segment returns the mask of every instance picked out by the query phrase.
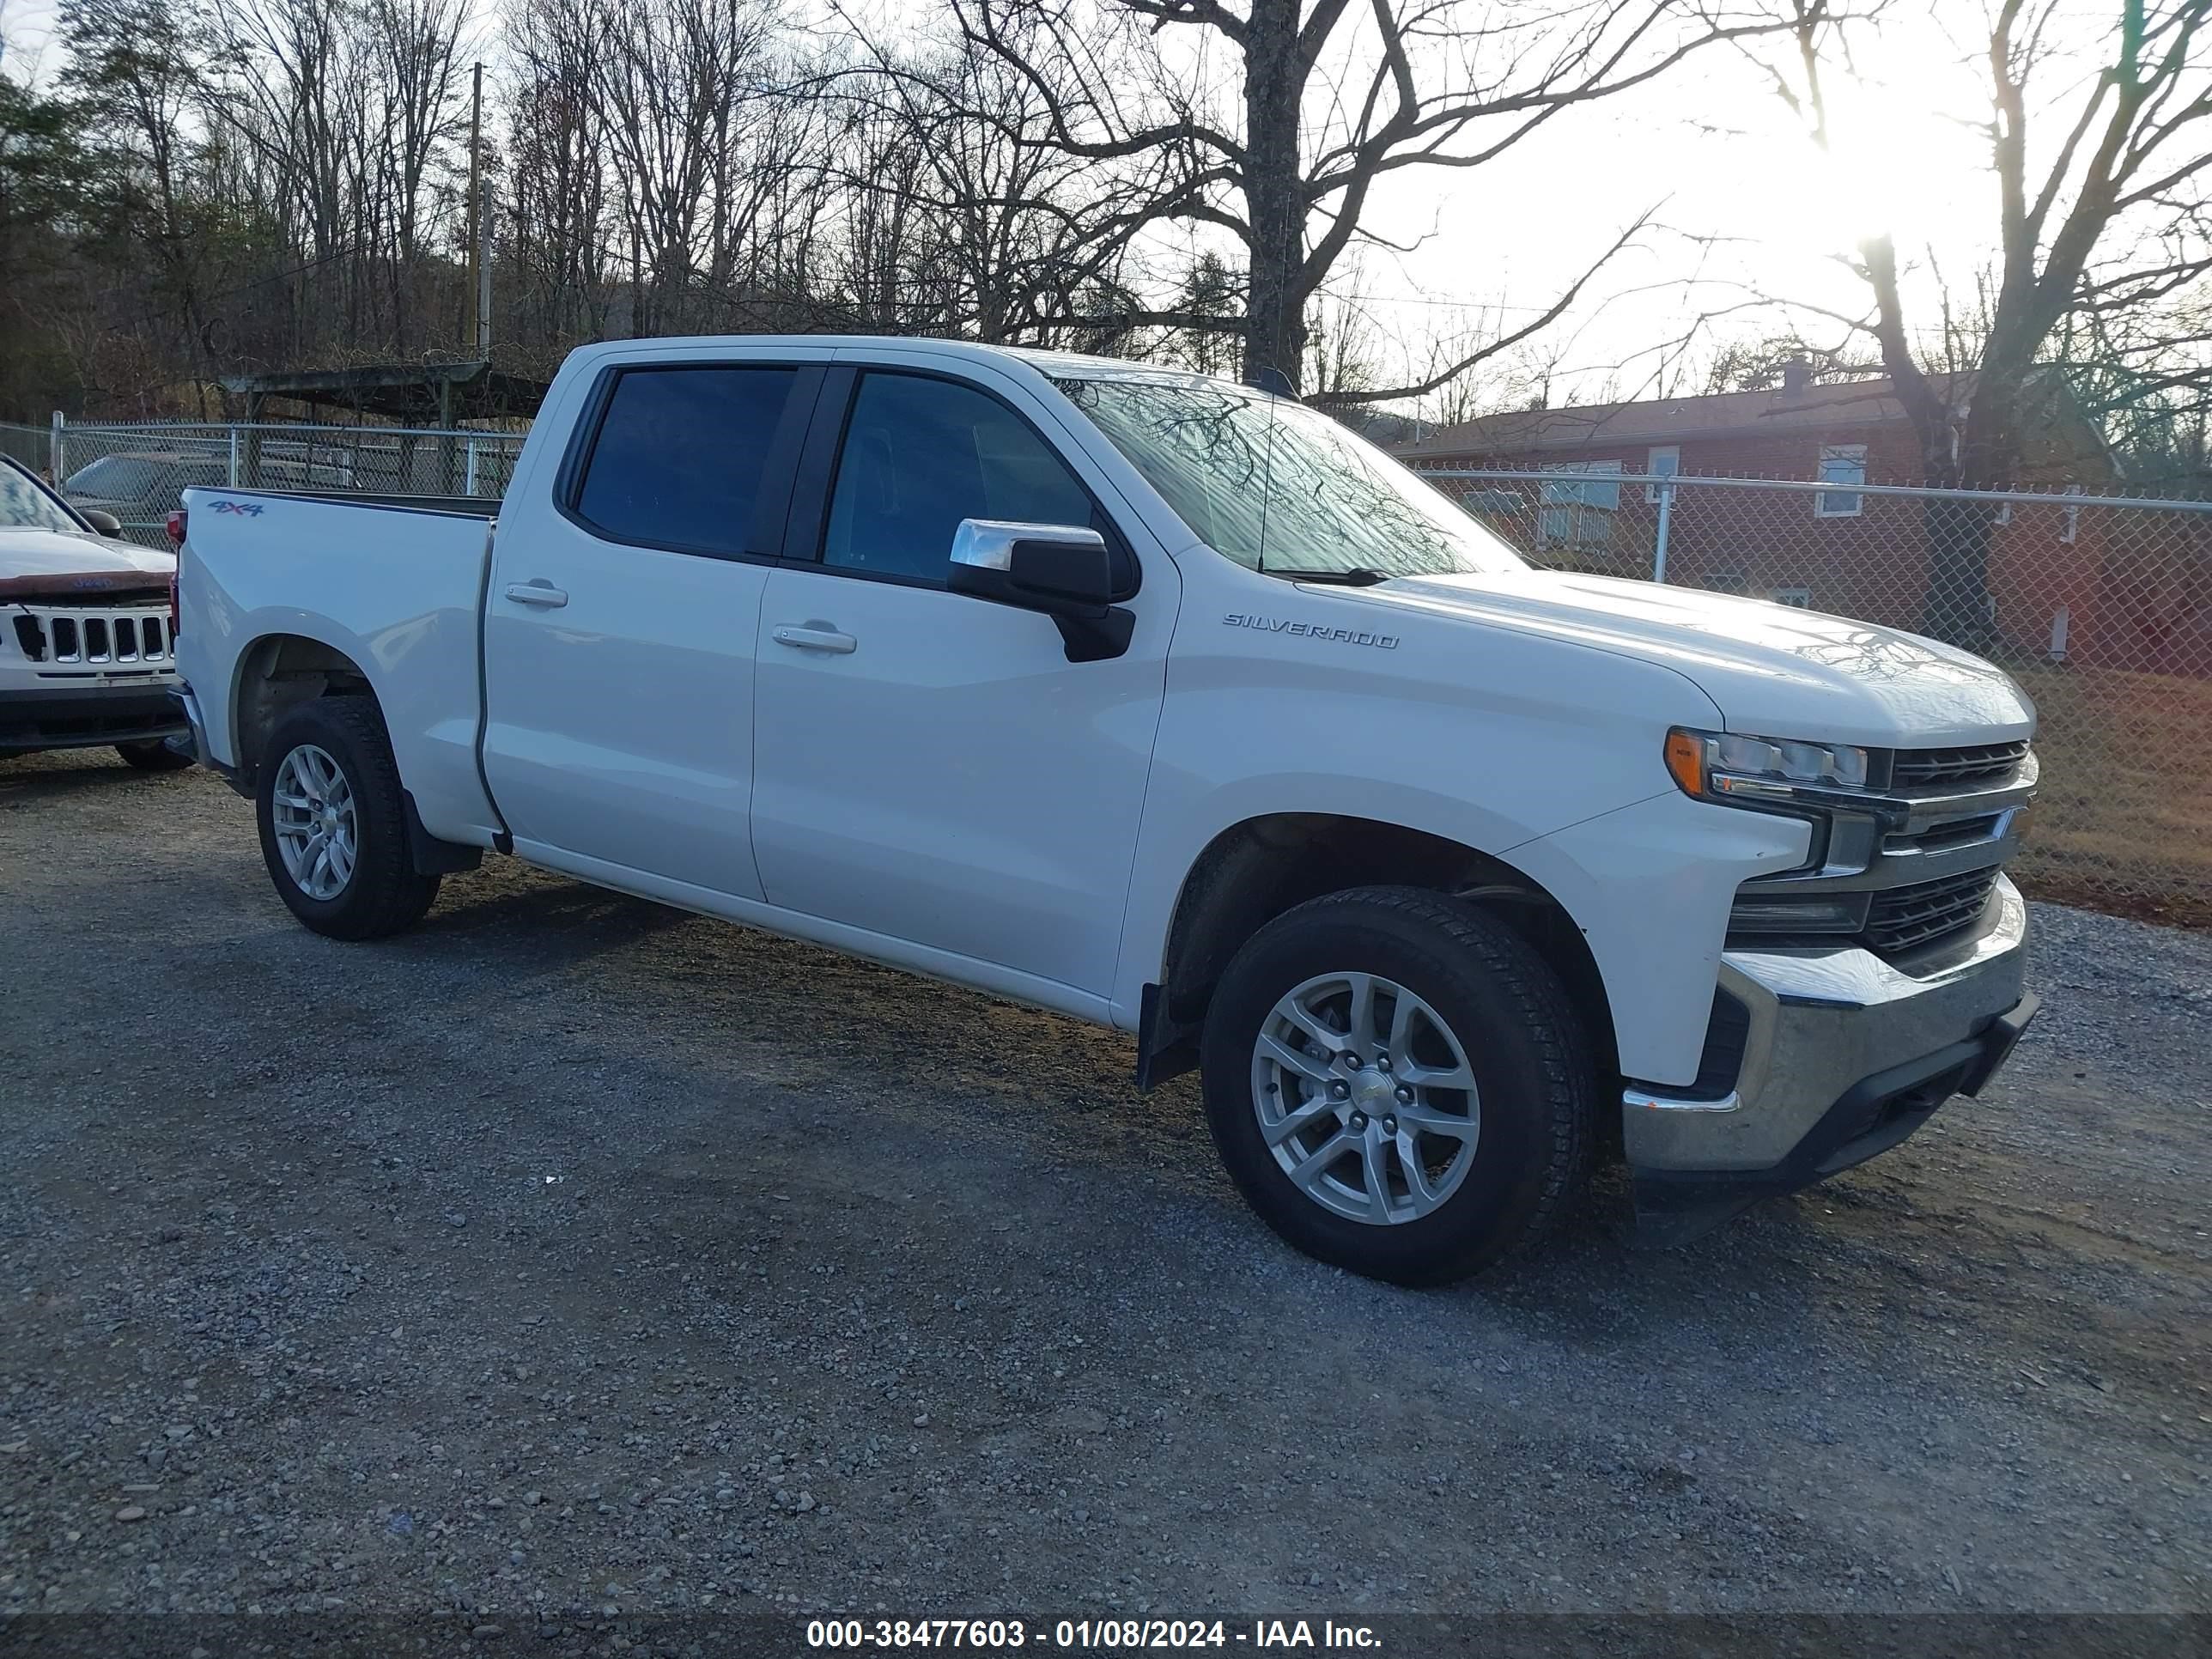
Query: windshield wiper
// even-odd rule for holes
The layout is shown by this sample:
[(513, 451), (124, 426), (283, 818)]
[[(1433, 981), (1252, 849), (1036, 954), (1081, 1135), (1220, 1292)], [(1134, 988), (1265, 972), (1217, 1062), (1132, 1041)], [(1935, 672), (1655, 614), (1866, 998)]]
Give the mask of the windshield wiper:
[(1376, 585), (1389, 579), (1389, 574), (1363, 566), (1343, 568), (1306, 568), (1261, 566), (1261, 573), (1290, 580), (1363, 587)]

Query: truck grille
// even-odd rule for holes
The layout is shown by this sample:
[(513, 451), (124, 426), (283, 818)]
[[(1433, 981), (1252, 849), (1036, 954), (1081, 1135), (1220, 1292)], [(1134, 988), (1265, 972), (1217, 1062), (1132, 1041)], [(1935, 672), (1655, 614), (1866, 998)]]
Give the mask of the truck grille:
[(2000, 872), (1991, 867), (1884, 890), (1874, 896), (1863, 939), (1869, 947), (1880, 954), (1894, 955), (1936, 940), (1972, 924), (1981, 914)]
[(17, 642), (26, 657), (34, 662), (73, 667), (161, 665), (169, 662), (171, 653), (167, 609), (115, 610), (23, 607), (14, 619)]
[(1939, 787), (1948, 789), (2009, 777), (2027, 755), (2029, 745), (2024, 739), (2007, 743), (1900, 751), (1893, 758), (1891, 786), (1903, 790)]

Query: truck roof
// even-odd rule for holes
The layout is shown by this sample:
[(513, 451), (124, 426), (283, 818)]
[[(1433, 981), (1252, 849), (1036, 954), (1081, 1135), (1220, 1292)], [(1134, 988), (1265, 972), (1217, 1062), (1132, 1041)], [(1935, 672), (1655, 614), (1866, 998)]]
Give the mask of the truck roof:
[(885, 335), (766, 335), (745, 334), (612, 340), (578, 349), (578, 353), (619, 362), (633, 353), (664, 353), (736, 345), (780, 348), (924, 350), (957, 362), (1021, 366), (1049, 378), (1108, 379), (1232, 388), (1244, 396), (1270, 396), (1230, 379), (1130, 360), (1060, 350), (923, 337)]

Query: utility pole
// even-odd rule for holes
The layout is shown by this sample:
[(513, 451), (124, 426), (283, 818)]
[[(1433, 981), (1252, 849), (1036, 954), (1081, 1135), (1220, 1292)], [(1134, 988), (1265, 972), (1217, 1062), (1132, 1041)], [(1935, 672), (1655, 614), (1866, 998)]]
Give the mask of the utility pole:
[(642, 264), (641, 232), (637, 222), (634, 217), (630, 228), (631, 275), (632, 302), (631, 329), (632, 337), (643, 337), (647, 331), (645, 325), (644, 276)]
[(483, 254), (481, 143), (483, 64), (474, 65), (471, 134), (469, 146), (467, 272), (464, 339), (480, 358), (488, 354), (488, 300), (484, 291), (489, 276)]
[(480, 360), (489, 362), (492, 347), (492, 256), (494, 215), (488, 173), (483, 182), (478, 223), (480, 239), (477, 262), (477, 331), (476, 335), (477, 355)]

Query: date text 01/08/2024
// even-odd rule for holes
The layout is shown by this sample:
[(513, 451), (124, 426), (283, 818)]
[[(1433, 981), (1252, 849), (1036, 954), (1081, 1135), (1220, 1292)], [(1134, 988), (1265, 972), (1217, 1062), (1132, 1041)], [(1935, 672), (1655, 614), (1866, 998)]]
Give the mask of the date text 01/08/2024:
[(1126, 1618), (1099, 1620), (1060, 1620), (1034, 1629), (1020, 1620), (814, 1620), (806, 1626), (806, 1642), (811, 1648), (965, 1648), (971, 1650), (1012, 1650), (1035, 1645), (1078, 1650), (1246, 1647), (1260, 1649), (1330, 1648), (1374, 1650), (1382, 1646), (1376, 1633), (1369, 1626), (1301, 1620), (1260, 1620), (1242, 1629), (1219, 1620)]

